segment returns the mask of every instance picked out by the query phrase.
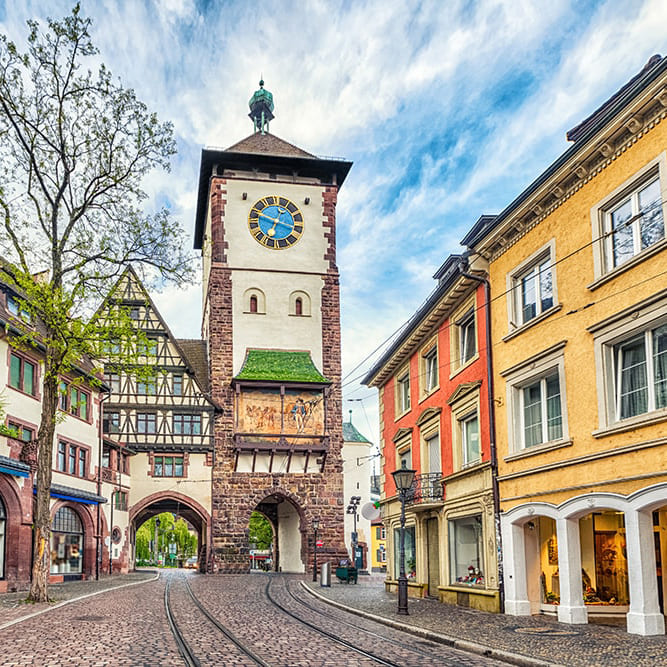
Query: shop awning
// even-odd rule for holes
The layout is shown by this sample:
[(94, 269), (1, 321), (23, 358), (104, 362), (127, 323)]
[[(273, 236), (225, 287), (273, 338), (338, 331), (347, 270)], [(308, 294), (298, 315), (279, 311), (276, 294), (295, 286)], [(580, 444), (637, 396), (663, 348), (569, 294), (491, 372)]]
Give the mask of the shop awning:
[[(84, 504), (91, 504), (95, 505), (105, 503), (107, 502), (107, 498), (82, 489), (56, 484), (52, 484), (50, 490), (50, 496), (56, 498), (67, 500)], [(36, 494), (36, 488), (32, 490)]]
[(28, 464), (5, 456), (0, 456), (0, 473), (8, 474), (17, 477), (29, 477), (30, 473), (30, 468)]

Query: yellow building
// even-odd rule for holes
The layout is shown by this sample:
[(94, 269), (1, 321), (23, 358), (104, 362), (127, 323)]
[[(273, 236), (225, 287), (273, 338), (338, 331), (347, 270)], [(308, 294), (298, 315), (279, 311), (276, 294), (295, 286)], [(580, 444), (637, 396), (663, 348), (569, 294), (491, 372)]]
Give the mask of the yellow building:
[(654, 55), (641, 72), (567, 135), (572, 145), (499, 215), (482, 217), (462, 242), (473, 251), (472, 262), (487, 263), (492, 289), (492, 333), (506, 612), (510, 614), (555, 613), (563, 623), (586, 623), (590, 614), (625, 614), (629, 633), (664, 634), (664, 604), (667, 594), (661, 566), (667, 561), (667, 240), (665, 234), (667, 176), (667, 59)]
[(387, 555), (386, 530), (380, 518), (372, 522), (371, 529), (371, 572), (386, 572), (387, 566)]

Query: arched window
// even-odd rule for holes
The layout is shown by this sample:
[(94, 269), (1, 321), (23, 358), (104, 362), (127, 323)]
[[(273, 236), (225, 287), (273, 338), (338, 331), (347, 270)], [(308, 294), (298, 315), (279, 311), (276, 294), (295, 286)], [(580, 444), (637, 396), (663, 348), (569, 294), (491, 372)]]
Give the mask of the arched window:
[(52, 523), (51, 573), (58, 574), (81, 574), (82, 570), (83, 542), (83, 529), (80, 517), (72, 508), (64, 506), (57, 510)]
[(290, 294), (289, 301), (289, 314), (293, 316), (304, 317), (309, 317), (311, 314), (311, 304), (309, 295), (303, 291), (295, 291)]
[(243, 302), (244, 304), (243, 309), (245, 313), (254, 314), (266, 314), (266, 299), (263, 291), (258, 288), (254, 287), (247, 289), (244, 293)]
[(0, 497), (0, 579), (5, 579), (5, 573), (4, 568), (5, 562), (5, 550), (6, 518), (6, 511), (2, 500)]

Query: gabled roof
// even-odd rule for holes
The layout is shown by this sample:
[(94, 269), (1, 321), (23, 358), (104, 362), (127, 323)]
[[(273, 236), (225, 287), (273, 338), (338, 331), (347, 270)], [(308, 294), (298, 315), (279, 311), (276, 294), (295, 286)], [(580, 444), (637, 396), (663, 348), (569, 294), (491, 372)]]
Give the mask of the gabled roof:
[(343, 422), (343, 442), (356, 442), (372, 444), (366, 437), (362, 435), (352, 423), (351, 421), (347, 422)]
[(269, 349), (248, 349), (241, 371), (235, 376), (234, 380), (241, 381), (250, 381), (303, 384), (307, 383), (320, 384), (330, 384), (330, 381), (321, 374), (314, 365), (309, 352), (305, 351), (292, 351)]
[(225, 151), (241, 153), (276, 155), (296, 157), (304, 157), (315, 158), (316, 156), (276, 136), (269, 133), (262, 134), (258, 132), (250, 135), (244, 139), (227, 148)]
[(177, 342), (182, 352), (194, 371), (195, 377), (200, 387), (205, 393), (209, 393), (208, 366), (208, 355), (206, 341), (199, 339), (177, 339)]

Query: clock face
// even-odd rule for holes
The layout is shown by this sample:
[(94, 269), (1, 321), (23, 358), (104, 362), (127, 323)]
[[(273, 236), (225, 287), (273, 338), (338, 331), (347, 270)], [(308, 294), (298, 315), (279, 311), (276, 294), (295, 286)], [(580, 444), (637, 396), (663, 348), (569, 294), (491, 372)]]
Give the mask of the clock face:
[(301, 237), (304, 227), (303, 215), (297, 206), (287, 198), (280, 196), (266, 196), (257, 201), (251, 208), (248, 219), (250, 234), (264, 247), (277, 250), (288, 248), (295, 244)]

